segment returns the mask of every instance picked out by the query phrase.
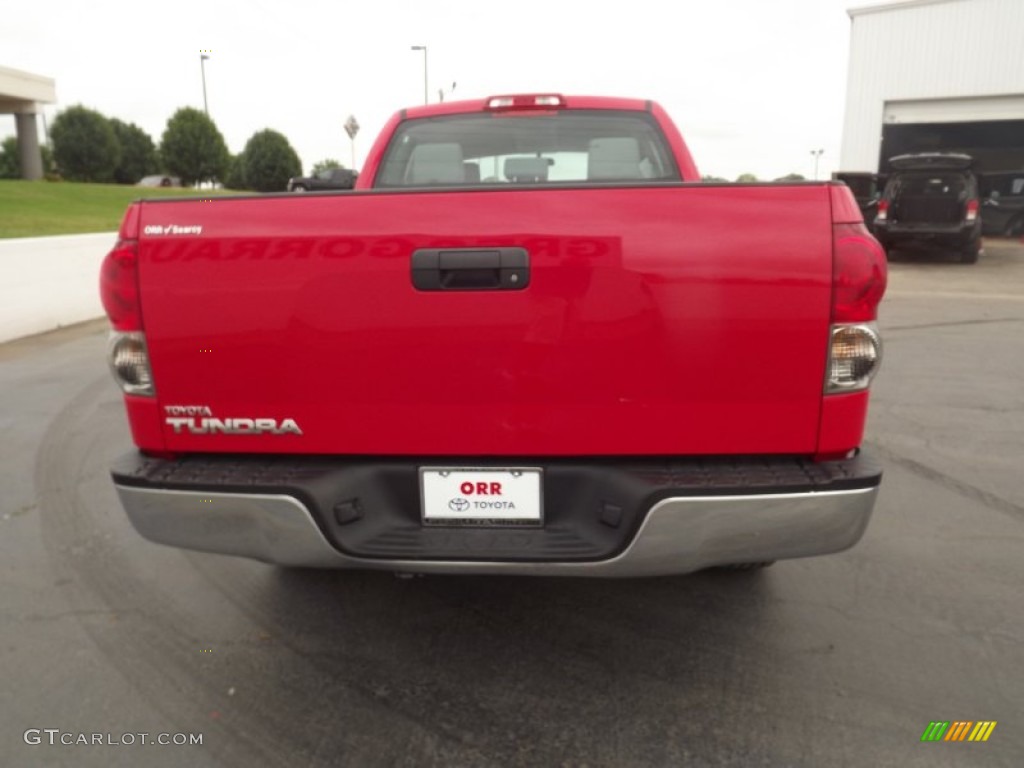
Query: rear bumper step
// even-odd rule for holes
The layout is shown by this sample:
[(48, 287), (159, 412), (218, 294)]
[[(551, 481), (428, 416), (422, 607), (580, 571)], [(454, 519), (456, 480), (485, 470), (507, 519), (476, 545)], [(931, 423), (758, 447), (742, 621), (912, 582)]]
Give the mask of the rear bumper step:
[[(847, 461), (818, 463), (792, 458), (697, 460), (548, 461), (505, 459), (492, 466), (527, 465), (543, 467), (545, 520), (543, 528), (440, 528), (421, 525), (417, 479), (420, 465), (436, 465), (438, 460), (408, 461), (224, 457), (159, 460), (132, 453), (122, 458), (112, 471), (118, 494), (135, 528), (147, 539), (172, 546), (247, 557), (290, 566), (365, 568), (418, 572), (598, 576), (649, 576), (688, 572), (715, 565), (819, 555), (846, 549), (859, 541), (871, 515), (881, 476), (879, 468), (863, 456)], [(481, 466), (481, 460), (445, 460), (445, 464)]]

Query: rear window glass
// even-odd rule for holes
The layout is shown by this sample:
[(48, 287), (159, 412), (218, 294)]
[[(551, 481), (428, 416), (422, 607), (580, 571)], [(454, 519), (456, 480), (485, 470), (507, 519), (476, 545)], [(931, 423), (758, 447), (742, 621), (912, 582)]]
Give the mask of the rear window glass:
[(569, 110), (543, 113), (491, 113), (408, 120), (401, 124), (390, 142), (375, 187), (422, 187), (473, 184), (501, 185), (563, 183), (595, 183), (651, 181), (680, 181), (680, 175), (656, 122), (644, 113), (598, 110)]

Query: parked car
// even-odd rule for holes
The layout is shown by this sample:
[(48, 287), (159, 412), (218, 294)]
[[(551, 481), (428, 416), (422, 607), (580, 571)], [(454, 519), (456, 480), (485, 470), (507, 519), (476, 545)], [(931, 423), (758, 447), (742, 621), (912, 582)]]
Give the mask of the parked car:
[(845, 183), (850, 189), (853, 194), (867, 226), (872, 229), (877, 212), (878, 204), (881, 198), (881, 191), (884, 187), (888, 177), (885, 175), (867, 172), (840, 172), (832, 173), (832, 179)]
[(983, 201), (981, 214), (983, 234), (996, 236), (1017, 237), (1024, 235), (1024, 171), (989, 173), (982, 176), (980, 180)]
[(299, 192), (329, 190), (352, 189), (355, 185), (358, 173), (352, 170), (341, 168), (329, 168), (321, 171), (311, 177), (294, 177), (289, 179), (287, 190), (291, 192)]
[(680, 133), (661, 107), (648, 100), (525, 94), (409, 108), (393, 115), (374, 145), (351, 194), (139, 201), (128, 209), (116, 244), (102, 265), (101, 296), (114, 330), (106, 353), (121, 388), (135, 446), (111, 470), (118, 494), (136, 530), (154, 542), (288, 565), (424, 572), (597, 576), (654, 576), (838, 552), (859, 541), (870, 519), (882, 472), (862, 445), (871, 381), (882, 359), (876, 315), (886, 284), (886, 255), (866, 230), (849, 188), (836, 182), (704, 184)]
[(182, 187), (180, 178), (172, 176), (159, 174), (157, 175), (150, 175), (142, 178), (136, 185), (143, 187)]
[(974, 160), (969, 155), (949, 153), (921, 153), (896, 156), (890, 159), (892, 171), (882, 194), (874, 222), (874, 234), (886, 250), (950, 250), (959, 252), (962, 263), (976, 263), (981, 246), (981, 225), (978, 181), (972, 169)]

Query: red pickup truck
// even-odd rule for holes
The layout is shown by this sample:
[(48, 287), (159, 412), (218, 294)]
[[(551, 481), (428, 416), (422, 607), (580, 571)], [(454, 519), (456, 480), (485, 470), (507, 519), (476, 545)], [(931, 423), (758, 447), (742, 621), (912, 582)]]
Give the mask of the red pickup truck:
[(871, 381), (881, 357), (875, 310), (885, 290), (886, 262), (847, 188), (839, 183), (703, 184), (680, 134), (661, 108), (649, 101), (540, 94), (505, 96), (402, 110), (382, 130), (353, 191), (259, 197), (145, 201), (131, 205), (102, 270), (100, 291), (113, 328), (108, 358), (124, 399), (136, 447), (111, 469), (117, 492), (135, 528), (150, 541), (288, 565), (440, 572), (639, 577), (829, 553), (853, 546), (868, 524), (881, 478), (879, 467), (860, 452)]

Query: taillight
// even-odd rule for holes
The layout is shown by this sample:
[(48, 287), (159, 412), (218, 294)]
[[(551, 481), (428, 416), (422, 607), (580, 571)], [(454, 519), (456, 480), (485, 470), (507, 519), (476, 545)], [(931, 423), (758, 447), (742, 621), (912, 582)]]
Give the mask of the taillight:
[(137, 258), (138, 244), (136, 240), (119, 240), (113, 249), (107, 255), (102, 263), (100, 281), (100, 290), (102, 303), (114, 329), (120, 331), (133, 331), (142, 329), (142, 319), (139, 300)]
[(979, 212), (979, 201), (975, 199), (967, 201), (965, 221), (969, 223), (974, 223), (977, 219)]
[[(845, 200), (833, 189), (833, 221), (832, 230), (833, 266), (831, 321), (826, 378), (824, 389), (827, 394), (844, 393), (865, 389), (877, 371), (881, 360), (882, 344), (875, 323), (878, 306), (885, 292), (887, 276), (887, 263), (885, 251), (860, 220), (850, 212)], [(881, 201), (878, 214), (884, 219), (886, 201)]]
[(870, 321), (876, 318), (878, 306), (885, 292), (887, 276), (887, 264), (885, 251), (863, 224), (859, 223), (833, 223), (833, 274), (832, 323)]
[(876, 221), (887, 221), (887, 212), (890, 204), (888, 200), (879, 200), (876, 216)]
[(101, 266), (100, 289), (102, 303), (113, 327), (108, 344), (108, 361), (115, 379), (126, 394), (152, 396), (154, 392), (152, 377), (145, 336), (142, 330), (142, 318), (139, 297), (138, 264), (138, 244), (136, 240), (122, 238), (106, 256)]
[(152, 397), (155, 393), (144, 333), (138, 331), (128, 332), (112, 331), (108, 344), (108, 361), (115, 380), (126, 394)]
[(829, 394), (842, 393), (860, 390), (866, 388), (879, 368), (882, 354), (882, 344), (874, 322), (860, 324), (841, 324), (832, 326), (829, 350), (829, 365), (825, 387), (825, 392)]

